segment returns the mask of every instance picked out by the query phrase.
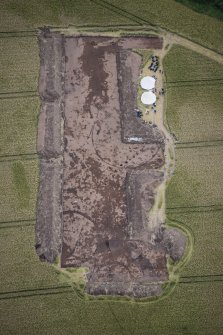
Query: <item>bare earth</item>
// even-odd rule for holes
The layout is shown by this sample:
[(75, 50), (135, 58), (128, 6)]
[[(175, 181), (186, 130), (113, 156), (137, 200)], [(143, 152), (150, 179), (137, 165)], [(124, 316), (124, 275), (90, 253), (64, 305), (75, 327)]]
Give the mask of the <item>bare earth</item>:
[(182, 256), (186, 241), (180, 233), (166, 229), (164, 223), (157, 222), (156, 227), (150, 225), (148, 214), (153, 205), (157, 187), (165, 180), (162, 168), (164, 164), (165, 135), (156, 127), (143, 123), (135, 114), (137, 90), (137, 81), (140, 74), (141, 57), (131, 49), (162, 49), (162, 39), (155, 37), (138, 37), (114, 38), (108, 37), (64, 36), (46, 31), (40, 34), (40, 55), (41, 59), (40, 90), (42, 101), (38, 135), (38, 150), (41, 160), (41, 169), (36, 230), (36, 250), (41, 259), (51, 262), (61, 254), (61, 267), (86, 267), (90, 270), (87, 275), (86, 292), (94, 295), (101, 294), (124, 295), (140, 297), (157, 296), (162, 293), (162, 284), (168, 280), (167, 254), (176, 261)]

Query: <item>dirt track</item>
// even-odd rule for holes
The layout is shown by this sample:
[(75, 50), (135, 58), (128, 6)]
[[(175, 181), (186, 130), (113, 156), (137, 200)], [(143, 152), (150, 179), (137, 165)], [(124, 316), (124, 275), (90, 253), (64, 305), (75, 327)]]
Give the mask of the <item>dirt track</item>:
[[(152, 208), (157, 187), (163, 182), (164, 148), (164, 135), (158, 128), (143, 124), (135, 115), (137, 89), (136, 85), (140, 69), (141, 57), (130, 50), (137, 48), (149, 48), (154, 49), (162, 47), (162, 40), (158, 38), (142, 38), (76, 37), (62, 37), (61, 47), (64, 51), (60, 66), (65, 69), (64, 77), (58, 79), (58, 65), (51, 70), (51, 80), (56, 82), (53, 86), (58, 87), (57, 81), (65, 82), (60, 96), (52, 94), (43, 95), (42, 115), (50, 115), (45, 108), (51, 98), (56, 114), (59, 100), (64, 99), (62, 104), (64, 119), (64, 133), (61, 141), (61, 122), (50, 120), (59, 133), (57, 138), (64, 147), (64, 152), (52, 155), (47, 148), (47, 134), (55, 133), (54, 129), (49, 130), (49, 124), (40, 117), (39, 128), (39, 152), (42, 159), (52, 164), (52, 157), (59, 157), (63, 172), (63, 180), (62, 189), (59, 182), (56, 197), (59, 192), (62, 196), (61, 216), (58, 216), (58, 200), (50, 210), (51, 214), (47, 214), (47, 207), (43, 211), (49, 222), (45, 221), (44, 232), (42, 210), (44, 194), (40, 185), (37, 226), (37, 252), (43, 258), (52, 261), (47, 255), (48, 251), (42, 247), (51, 234), (46, 231), (46, 224), (52, 234), (52, 248), (61, 251), (61, 267), (77, 267), (84, 266), (89, 268), (86, 290), (92, 294), (117, 294), (141, 297), (159, 295), (162, 291), (161, 284), (168, 279), (166, 260), (167, 254), (171, 253), (170, 238), (162, 223), (157, 222), (157, 227), (149, 228), (149, 209)], [(49, 86), (42, 84), (46, 81), (44, 74), (48, 65), (46, 61), (42, 66), (40, 85), (45, 93)], [(60, 239), (53, 237), (55, 221), (62, 236), (62, 251)], [(46, 39), (52, 40), (52, 36), (43, 35), (39, 42), (47, 46)], [(47, 184), (55, 184), (54, 176), (48, 176)], [(49, 192), (53, 198), (55, 188), (49, 186)], [(44, 185), (44, 169), (42, 168), (42, 185)], [(57, 58), (51, 58), (55, 65)], [(140, 143), (133, 139), (140, 137)], [(53, 217), (58, 217), (52, 224)], [(56, 46), (60, 37), (56, 38)]]

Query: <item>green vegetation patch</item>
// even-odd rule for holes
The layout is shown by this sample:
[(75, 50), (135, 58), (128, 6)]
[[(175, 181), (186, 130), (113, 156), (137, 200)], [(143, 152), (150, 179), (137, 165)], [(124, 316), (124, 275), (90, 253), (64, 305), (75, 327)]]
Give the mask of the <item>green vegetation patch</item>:
[(0, 77), (0, 93), (28, 91), (36, 91), (37, 87), (39, 71), (39, 53), (37, 41), (36, 37), (16, 37), (12, 38), (0, 38), (0, 62), (1, 66)]
[(108, 0), (105, 2), (115, 6), (112, 10), (117, 10), (117, 7), (123, 10), (123, 14), (127, 12), (135, 16), (135, 20), (143, 19), (143, 22), (154, 25), (184, 36), (202, 45), (220, 52), (223, 52), (222, 27), (222, 23), (218, 20), (214, 18), (200, 14), (173, 0), (164, 1), (166, 0), (141, 0), (140, 3), (136, 1), (122, 0)]
[(9, 155), (30, 154), (36, 152), (36, 146), (37, 118), (39, 111), (39, 98), (24, 98), (4, 99), (0, 100), (0, 112), (1, 116), (0, 131), (0, 156)]
[(208, 206), (211, 205), (221, 205), (223, 202), (223, 195), (222, 191), (223, 185), (222, 163), (223, 159), (223, 149), (222, 145), (217, 147), (186, 148), (176, 150), (176, 168), (175, 173), (168, 185), (166, 193), (166, 198), (167, 208), (180, 207)]
[(29, 160), (27, 161), (22, 161), (0, 162), (0, 183), (1, 187), (0, 200), (0, 206), (1, 210), (0, 215), (0, 222), (20, 220), (27, 220), (35, 218), (36, 202), (36, 198), (38, 186), (38, 160)]
[(191, 276), (191, 280), (193, 281), (193, 276), (201, 276), (222, 275), (223, 261), (222, 257), (219, 257), (223, 251), (222, 241), (223, 237), (222, 223), (223, 219), (223, 210), (218, 210), (216, 211), (212, 210), (209, 212), (201, 212), (174, 214), (168, 214), (168, 218), (174, 222), (182, 224), (188, 228), (191, 232), (194, 238), (194, 242), (192, 256), (190, 260), (186, 266), (182, 269), (181, 276)]

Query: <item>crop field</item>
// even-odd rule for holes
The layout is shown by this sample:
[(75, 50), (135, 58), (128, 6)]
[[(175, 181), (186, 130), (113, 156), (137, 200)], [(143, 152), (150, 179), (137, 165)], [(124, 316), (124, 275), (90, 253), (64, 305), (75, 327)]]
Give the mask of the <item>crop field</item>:
[[(213, 288), (218, 282), (222, 290), (222, 262), (219, 257), (222, 253), (222, 220), (223, 216), (222, 199), (222, 170), (221, 166), (222, 158), (222, 77), (223, 66), (182, 47), (174, 46), (166, 56), (164, 63), (166, 78), (167, 100), (166, 120), (169, 128), (176, 138), (176, 168), (175, 173), (168, 186), (166, 195), (168, 220), (183, 225), (189, 229), (193, 238), (193, 248), (190, 261), (181, 272), (180, 282), (188, 285), (193, 281), (198, 286), (208, 281)], [(222, 330), (218, 329), (215, 333), (220, 334)], [(213, 330), (207, 332), (212, 334)]]
[(222, 112), (223, 98), (222, 94), (223, 86), (223, 80), (220, 82), (217, 81), (209, 83), (201, 84), (194, 82), (189, 87), (189, 83), (181, 86), (173, 86), (167, 85), (169, 101), (167, 108), (167, 120), (171, 132), (173, 132), (177, 139), (177, 145), (187, 142), (187, 143), (192, 145), (195, 143), (204, 141), (208, 142), (213, 141), (222, 141), (223, 139), (222, 129), (223, 125), (223, 116)]
[(32, 0), (27, 3), (27, 1), (13, 0), (3, 0), (0, 5), (1, 13), (0, 32), (8, 31), (25, 30), (34, 29), (45, 25), (56, 26), (80, 25), (85, 26), (99, 26), (134, 25), (151, 25), (158, 28), (160, 27), (174, 33), (176, 33), (217, 51), (222, 52), (223, 48), (223, 44), (221, 36), (222, 32), (222, 27), (220, 20), (200, 14), (185, 6), (172, 0), (167, 1), (163, 0), (152, 1), (142, 0), (138, 2), (127, 0), (122, 1), (118, 0), (85, 0), (84, 2), (80, 0), (65, 0), (62, 5), (60, 0), (49, 2), (42, 0), (38, 2)]
[(5, 156), (17, 155), (26, 154), (36, 154), (36, 135), (37, 119), (39, 111), (40, 105), (38, 97), (17, 97), (12, 99), (4, 99), (0, 100), (0, 112), (1, 116), (0, 131), (1, 135), (0, 138), (0, 159), (6, 158)]
[(35, 234), (36, 202), (39, 178), (39, 163), (36, 153), (36, 131), (40, 102), (37, 93), (37, 87), (39, 72), (39, 52), (35, 28), (45, 25), (60, 26), (76, 25), (91, 26), (107, 26), (154, 25), (154, 29), (163, 28), (221, 53), (223, 49), (222, 32), (222, 23), (214, 18), (203, 15), (172, 0), (145, 1), (135, 2), (128, 0), (98, 0), (74, 1), (54, 1), (35, 1), (3, 0), (0, 5), (0, 111), (1, 115), (0, 130), (0, 252), (1, 259), (0, 284), (0, 333), (6, 335), (60, 334), (91, 335), (173, 335), (189, 334), (198, 335), (220, 335), (223, 331), (222, 312), (223, 308), (222, 261), (222, 194), (223, 184), (222, 163), (223, 159), (222, 134), (223, 123), (222, 110), (223, 65), (181, 46), (173, 46), (165, 57), (164, 66), (166, 80), (167, 102), (166, 117), (170, 131), (176, 136), (176, 170), (168, 186), (166, 195), (168, 222), (182, 224), (190, 231), (193, 238), (193, 248), (189, 262), (184, 267), (176, 287), (166, 298), (150, 303), (134, 303), (104, 300), (89, 301), (82, 299), (69, 283), (51, 266), (40, 262), (35, 250)]
[(198, 206), (221, 205), (223, 200), (222, 187), (223, 187), (222, 170), (223, 150), (223, 146), (212, 146), (210, 147), (181, 148), (176, 150), (176, 168), (174, 176), (171, 180), (167, 189), (167, 207), (183, 207)]
[[(198, 13), (172, 0), (167, 1), (163, 0), (151, 1), (143, 0), (136, 2), (128, 0), (94, 0), (96, 4), (106, 5), (106, 7), (123, 14), (132, 14), (132, 19), (141, 23), (154, 25), (188, 38), (200, 44), (217, 51), (222, 52), (223, 48), (223, 42), (221, 37), (222, 31), (222, 26), (221, 21), (215, 19)], [(211, 27), (211, 29), (206, 29), (207, 25)]]
[[(82, 0), (64, 0), (62, 5), (60, 0), (54, 0), (53, 2), (41, 0), (37, 3), (36, 1), (28, 1), (10, 0), (11, 1), (3, 0), (0, 5), (2, 13), (2, 17), (0, 25), (0, 31), (9, 31), (33, 29), (46, 25), (54, 26), (81, 25), (99, 26), (122, 25), (129, 25), (133, 24), (130, 19), (118, 15), (105, 8), (97, 5), (90, 0), (80, 1)], [(12, 19), (14, 24), (12, 28)]]
[(194, 240), (194, 245), (192, 257), (190, 261), (182, 271), (180, 280), (184, 280), (184, 276), (190, 277), (190, 280), (193, 280), (193, 276), (208, 276), (211, 282), (211, 277), (218, 277), (219, 280), (222, 280), (222, 274), (223, 260), (218, 258), (222, 251), (222, 241), (223, 235), (222, 228), (223, 210), (221, 209), (216, 210), (212, 207), (208, 208), (198, 209), (192, 212), (188, 209), (182, 213), (172, 211), (171, 213), (168, 213), (168, 219), (174, 222), (180, 223), (187, 227), (193, 234)]
[(1, 66), (0, 83), (0, 92), (8, 94), (9, 93), (24, 92), (28, 91), (29, 92), (36, 91), (37, 87), (38, 75), (38, 66), (39, 61), (38, 54), (38, 47), (36, 38), (30, 37), (12, 37), (10, 38), (4, 38), (0, 39), (0, 62)]
[(201, 84), (202, 81), (208, 81), (202, 84), (209, 85), (210, 81), (219, 80), (219, 79), (223, 80), (223, 66), (220, 64), (205, 56), (193, 51), (177, 45), (173, 45), (169, 52), (167, 54), (164, 60), (165, 72), (166, 80), (168, 85), (172, 85), (176, 86), (185, 85), (190, 82), (191, 85)]
[(1, 209), (0, 216), (0, 222), (10, 221), (25, 220), (35, 219), (36, 202), (36, 198), (38, 183), (38, 160), (35, 158), (25, 160), (1, 161), (0, 166), (0, 181), (1, 189), (5, 190), (0, 195), (0, 205)]
[(43, 334), (71, 334), (75, 328), (75, 334), (96, 335), (104, 334), (108, 335), (133, 334), (162, 334), (175, 335), (189, 333), (197, 335), (204, 334), (221, 334), (222, 326), (222, 322), (220, 317), (222, 308), (221, 300), (222, 288), (222, 282), (217, 282), (213, 283), (207, 282), (201, 283), (183, 283), (179, 285), (171, 296), (164, 301), (149, 305), (108, 302), (86, 302), (81, 300), (73, 293), (65, 291), (58, 294), (52, 290), (39, 292), (21, 292), (19, 298), (13, 297), (13, 293), (1, 295), (4, 297), (1, 301), (1, 325), (2, 329), (7, 329), (7, 334), (15, 334), (15, 329), (18, 334), (38, 334), (40, 329)]
[(28, 221), (24, 222), (18, 221), (19, 222), (8, 224), (7, 228), (1, 229), (0, 242), (1, 240), (0, 246), (2, 258), (1, 267), (2, 265), (2, 270), (0, 274), (0, 281), (5, 284), (0, 289), (0, 293), (11, 291), (27, 290), (50, 286), (51, 287), (59, 284), (58, 277), (53, 267), (49, 267), (45, 263), (41, 263), (35, 253), (34, 247), (35, 245), (34, 221)]
[(168, 91), (167, 120), (170, 131), (174, 133), (177, 139), (177, 145), (184, 143), (194, 145), (194, 142), (220, 142), (223, 138), (222, 134), (223, 120), (222, 108), (223, 100), (222, 90), (223, 88), (223, 65), (215, 62), (212, 60), (197, 53), (179, 46), (173, 46), (166, 56), (164, 61), (166, 80), (166, 87)]

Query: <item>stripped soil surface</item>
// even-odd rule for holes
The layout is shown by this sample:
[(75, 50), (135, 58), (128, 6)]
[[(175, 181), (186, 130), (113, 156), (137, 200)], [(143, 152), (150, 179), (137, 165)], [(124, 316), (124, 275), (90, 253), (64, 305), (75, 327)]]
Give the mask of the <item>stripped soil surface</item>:
[[(168, 280), (167, 257), (174, 250), (175, 261), (181, 258), (186, 241), (182, 236), (166, 229), (163, 222), (150, 226), (149, 210), (153, 207), (157, 187), (164, 181), (163, 164), (164, 166), (165, 135), (156, 127), (144, 123), (136, 117), (137, 80), (140, 74), (141, 57), (133, 49), (162, 49), (162, 39), (155, 37), (131, 37), (121, 38), (78, 36), (64, 36), (46, 31), (40, 34), (41, 57), (40, 90), (42, 101), (41, 115), (39, 120), (38, 151), (41, 158), (41, 170), (36, 231), (37, 231), (37, 252), (41, 258), (51, 262), (61, 253), (61, 267), (86, 267), (90, 270), (87, 275), (86, 292), (94, 295), (101, 294), (124, 295), (140, 297), (156, 296), (162, 294), (162, 284)], [(56, 49), (60, 43), (60, 52)]]

